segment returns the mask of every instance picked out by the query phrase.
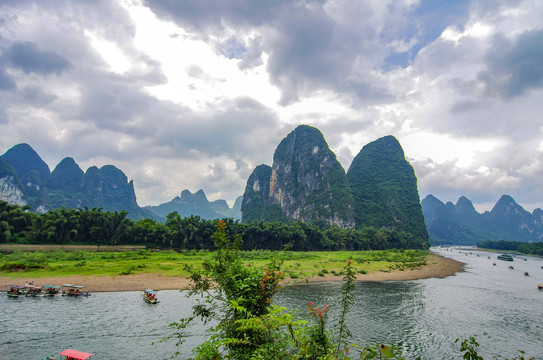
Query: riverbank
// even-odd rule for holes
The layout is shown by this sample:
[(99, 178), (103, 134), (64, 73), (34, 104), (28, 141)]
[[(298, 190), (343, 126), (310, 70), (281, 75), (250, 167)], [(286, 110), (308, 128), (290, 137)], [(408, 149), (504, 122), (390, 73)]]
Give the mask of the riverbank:
[[(0, 277), (0, 285), (2, 289), (7, 285), (24, 285), (25, 281), (34, 281), (36, 285), (51, 285), (74, 284), (85, 286), (88, 291), (95, 292), (140, 291), (147, 288), (151, 288), (155, 290), (179, 290), (188, 289), (190, 285), (190, 279), (182, 277), (164, 276), (154, 273), (135, 274), (111, 276), (89, 276), (45, 277), (37, 279), (27, 278), (12, 279), (7, 277)], [(400, 281), (450, 276), (463, 270), (463, 263), (458, 261), (440, 256), (436, 254), (430, 254), (427, 259), (427, 264), (419, 269), (409, 270), (396, 270), (388, 272), (379, 271), (368, 274), (357, 274), (357, 281)], [(328, 274), (324, 276), (315, 276), (307, 279), (309, 283), (341, 281), (342, 276)], [(305, 283), (306, 279), (291, 279), (290, 283)]]

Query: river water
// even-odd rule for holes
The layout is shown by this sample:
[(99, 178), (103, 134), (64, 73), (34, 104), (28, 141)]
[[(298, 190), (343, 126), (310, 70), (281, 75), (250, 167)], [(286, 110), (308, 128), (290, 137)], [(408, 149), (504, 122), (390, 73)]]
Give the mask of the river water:
[[(538, 359), (543, 359), (543, 291), (537, 289), (537, 283), (543, 283), (543, 259), (518, 255), (513, 263), (496, 260), (496, 254), (468, 250), (435, 248), (435, 252), (465, 262), (465, 271), (449, 277), (398, 282), (394, 281), (377, 283), (365, 282), (356, 283), (355, 302), (348, 317), (348, 325), (355, 343), (365, 345), (384, 343), (397, 345), (408, 359), (461, 359), (458, 343), (453, 342), (475, 334), (480, 345), (479, 354), (490, 360), (494, 354), (512, 358), (521, 350)], [(159, 305), (145, 304), (139, 292), (96, 293), (87, 298), (24, 298), (14, 299), (0, 295), (0, 359), (41, 359), (69, 348), (94, 353), (93, 359), (168, 359), (177, 350), (181, 351), (181, 359), (189, 358), (191, 349), (203, 339), (204, 329), (200, 324), (192, 328), (184, 345), (178, 349), (173, 342), (160, 342), (161, 338), (171, 333), (168, 324), (190, 314), (194, 300), (185, 296), (185, 292), (173, 291), (159, 291)], [(331, 306), (330, 319), (332, 325), (336, 317), (341, 283), (322, 283), (296, 286), (283, 289), (276, 297), (275, 303), (303, 313), (308, 302)]]

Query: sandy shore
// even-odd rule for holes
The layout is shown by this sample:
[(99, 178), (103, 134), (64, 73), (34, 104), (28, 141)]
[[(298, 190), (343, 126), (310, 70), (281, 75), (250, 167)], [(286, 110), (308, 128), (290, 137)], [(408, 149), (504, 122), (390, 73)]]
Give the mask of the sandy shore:
[[(59, 277), (48, 277), (36, 279), (26, 278), (11, 279), (7, 277), (0, 277), (0, 288), (4, 289), (5, 285), (24, 285), (25, 281), (33, 281), (37, 285), (51, 285), (74, 284), (85, 286), (88, 291), (95, 292), (136, 291), (140, 291), (147, 288), (151, 288), (155, 290), (178, 290), (187, 289), (190, 284), (190, 280), (186, 278), (176, 277), (167, 277), (156, 274), (129, 274), (131, 275), (113, 276), (81, 276)], [(357, 280), (362, 281), (398, 281), (450, 276), (463, 270), (463, 263), (434, 254), (428, 256), (427, 265), (419, 269), (402, 271), (398, 270), (390, 272), (377, 272), (365, 275), (358, 274)], [(311, 283), (320, 282), (341, 281), (341, 276), (328, 275), (324, 277), (317, 276), (307, 279)], [(305, 282), (305, 279), (297, 282)]]

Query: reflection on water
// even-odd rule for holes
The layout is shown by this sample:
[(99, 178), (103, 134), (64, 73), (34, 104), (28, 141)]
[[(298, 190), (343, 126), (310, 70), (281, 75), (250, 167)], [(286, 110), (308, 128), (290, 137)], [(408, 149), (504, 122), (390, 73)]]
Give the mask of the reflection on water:
[[(460, 359), (459, 346), (454, 340), (476, 334), (481, 345), (479, 353), (489, 359), (496, 354), (513, 357), (519, 348), (538, 359), (543, 359), (543, 291), (537, 290), (537, 283), (543, 283), (543, 260), (531, 257), (514, 259), (514, 270), (508, 269), (509, 263), (496, 260), (494, 255), (472, 251), (448, 251), (437, 249), (444, 254), (467, 263), (465, 271), (451, 277), (400, 282), (356, 283), (355, 302), (348, 317), (348, 324), (356, 344), (369, 345), (380, 343), (392, 343), (400, 347), (409, 360), (419, 356), (423, 359)], [(163, 336), (171, 334), (167, 324), (190, 314), (193, 301), (179, 291), (160, 291), (158, 295), (161, 302), (157, 306), (144, 303), (139, 292), (97, 293), (88, 298), (28, 298), (12, 299), (0, 295), (0, 359), (38, 359), (55, 354), (66, 348), (73, 348), (97, 354), (95, 359), (168, 359), (176, 350), (173, 342), (157, 343)], [(330, 304), (330, 321), (332, 325), (338, 314), (340, 283), (311, 284), (286, 288), (277, 295), (275, 303), (304, 313), (309, 300), (318, 305)], [(191, 335), (181, 350), (184, 359), (188, 357), (192, 348), (203, 340), (204, 329), (198, 326), (191, 329)]]

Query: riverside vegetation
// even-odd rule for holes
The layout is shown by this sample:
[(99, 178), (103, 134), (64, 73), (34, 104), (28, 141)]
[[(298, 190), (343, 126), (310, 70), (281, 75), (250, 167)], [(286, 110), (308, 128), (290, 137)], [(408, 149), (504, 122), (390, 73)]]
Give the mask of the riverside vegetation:
[(505, 251), (517, 252), (532, 255), (543, 256), (543, 242), (537, 242), (527, 243), (515, 241), (506, 241), (502, 240), (500, 241), (486, 241), (478, 243), (477, 246), (481, 248), (496, 250)]
[[(196, 216), (182, 218), (177, 212), (169, 213), (164, 224), (151, 219), (144, 219), (136, 221), (128, 219), (126, 211), (103, 212), (101, 208), (56, 209), (40, 214), (27, 211), (28, 207), (21, 207), (0, 200), (0, 243), (39, 244), (77, 244), (110, 245), (137, 244), (152, 248), (188, 250), (195, 249), (216, 249), (211, 237), (216, 220), (206, 220)], [(258, 221), (247, 223), (241, 223), (231, 219), (223, 219), (227, 224), (228, 235), (240, 235), (242, 239), (241, 250), (263, 249), (268, 250), (281, 250), (286, 246), (295, 251), (322, 250), (374, 250), (397, 249), (425, 249), (429, 247), (428, 241), (405, 232), (383, 228), (368, 227), (356, 229), (325, 225), (320, 226), (300, 221), (280, 222), (268, 222)]]
[[(335, 326), (330, 326), (331, 321), (328, 317), (329, 304), (321, 305), (314, 304), (309, 300), (306, 314), (296, 314), (273, 304), (273, 295), (280, 289), (280, 285), (285, 276), (282, 270), (284, 259), (282, 255), (272, 258), (265, 270), (245, 266), (240, 259), (239, 245), (241, 240), (240, 235), (228, 236), (225, 222), (219, 221), (213, 239), (217, 249), (209, 260), (205, 261), (201, 268), (187, 267), (193, 284), (189, 296), (198, 296), (198, 304), (194, 306), (192, 315), (170, 324), (175, 332), (162, 341), (175, 340), (178, 346), (182, 345), (187, 334), (186, 330), (197, 318), (207, 324), (212, 323), (207, 331), (209, 338), (193, 350), (194, 360), (227, 359), (318, 359), (327, 360), (360, 358), (361, 359), (404, 359), (398, 347), (382, 344), (371, 348), (350, 343), (350, 333), (345, 320), (351, 306), (355, 300), (353, 295), (355, 275), (352, 259), (348, 259), (342, 271), (343, 281), (341, 292), (336, 303), (340, 308), (339, 318), (334, 321)], [(475, 335), (460, 342), (460, 351), (464, 359), (484, 360), (477, 352), (478, 345)], [(514, 359), (525, 360), (523, 351)]]
[[(61, 277), (79, 275), (110, 276), (144, 273), (156, 273), (166, 276), (174, 276), (189, 277), (190, 273), (186, 270), (186, 266), (197, 267), (213, 258), (213, 252), (205, 250), (193, 250), (178, 252), (171, 250), (158, 251), (145, 249), (126, 251), (104, 251), (97, 247), (95, 251), (67, 251), (60, 249), (33, 251), (25, 251), (15, 250), (9, 253), (0, 254), (0, 276), (37, 278), (44, 277)], [(353, 271), (364, 274), (380, 271), (406, 270), (419, 268), (426, 264), (427, 252), (422, 250), (378, 250), (374, 251), (298, 252), (285, 252), (283, 256), (283, 273), (289, 279), (300, 279), (329, 275), (340, 277), (343, 264), (349, 257), (353, 257)], [(274, 257), (277, 252), (266, 250), (238, 251), (239, 260), (245, 265), (257, 269), (264, 269), (269, 259)]]

